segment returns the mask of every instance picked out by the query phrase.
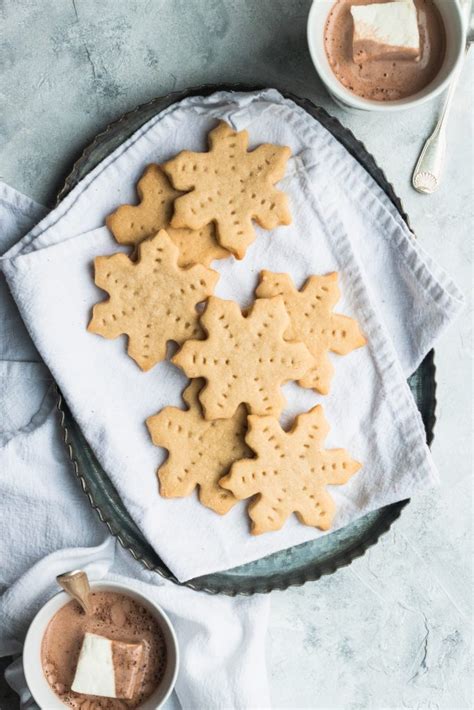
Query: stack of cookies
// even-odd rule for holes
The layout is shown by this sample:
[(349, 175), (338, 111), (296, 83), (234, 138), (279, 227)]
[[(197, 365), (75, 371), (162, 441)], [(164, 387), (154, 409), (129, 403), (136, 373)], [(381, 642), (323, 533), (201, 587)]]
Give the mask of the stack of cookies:
[(280, 386), (289, 380), (327, 395), (334, 370), (328, 352), (344, 355), (366, 343), (355, 320), (332, 311), (339, 298), (337, 273), (310, 277), (299, 292), (288, 275), (262, 271), (252, 307), (243, 312), (237, 303), (212, 296), (219, 274), (208, 266), (214, 260), (234, 257), (241, 260), (256, 237), (253, 220), (266, 230), (291, 222), (286, 195), (274, 186), (284, 175), (290, 149), (266, 143), (249, 152), (247, 131), (235, 132), (223, 121), (209, 135), (209, 152), (199, 153), (184, 151), (163, 165), (149, 165), (137, 185), (139, 205), (123, 205), (107, 218), (107, 224), (118, 243), (132, 246), (130, 257), (123, 253), (95, 259), (95, 283), (109, 294), (108, 300), (95, 305), (88, 330), (110, 339), (125, 333), (128, 337), (128, 353), (144, 371), (166, 358), (167, 344), (171, 339), (181, 347), (171, 360), (192, 380), (182, 395), (188, 409), (167, 407), (146, 421), (154, 444), (168, 449), (168, 460), (159, 468), (160, 494), (165, 497), (186, 497), (198, 486), (200, 503), (223, 515), (240, 499), (252, 498), (248, 510), (254, 534), (280, 529), (293, 511), (302, 523), (326, 530), (331, 527), (336, 507), (325, 486), (345, 483), (361, 466), (343, 449), (323, 449), (329, 428), (320, 405), (297, 417), (290, 432), (282, 429), (278, 421), (285, 404)]

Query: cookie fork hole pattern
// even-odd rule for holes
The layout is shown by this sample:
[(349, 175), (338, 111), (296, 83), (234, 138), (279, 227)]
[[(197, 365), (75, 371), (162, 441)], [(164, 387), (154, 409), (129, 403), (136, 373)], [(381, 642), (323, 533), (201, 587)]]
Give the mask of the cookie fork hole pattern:
[[(211, 295), (217, 276), (215, 272), (199, 264), (183, 270), (177, 263), (178, 250), (164, 230), (138, 246), (138, 261), (133, 261), (120, 253), (107, 258), (107, 272), (112, 276), (107, 282), (108, 300), (95, 305), (88, 330), (111, 339), (123, 333), (128, 336), (128, 353), (142, 369), (147, 370), (166, 357), (167, 343), (172, 340), (179, 345), (187, 339), (191, 331), (199, 332), (198, 315), (195, 305)], [(96, 282), (101, 283), (101, 271), (104, 260), (96, 259)], [(169, 283), (174, 283), (175, 293), (169, 293)]]
[[(147, 422), (154, 444), (169, 449), (170, 457), (165, 472), (159, 470), (160, 479), (174, 466), (176, 475), (180, 475), (180, 466), (188, 471), (195, 486), (199, 486), (199, 501), (219, 514), (225, 514), (237, 501), (231, 492), (218, 486), (220, 480), (228, 471), (234, 461), (245, 459), (249, 452), (244, 440), (246, 425), (246, 414), (244, 408), (240, 407), (232, 418), (217, 420), (210, 422), (203, 418), (198, 396), (203, 384), (201, 380), (193, 379), (182, 395), (189, 409), (183, 410), (173, 407), (167, 407)], [(167, 486), (167, 492), (171, 498), (181, 492), (173, 488), (171, 479)], [(174, 422), (172, 431), (161, 424), (170, 421)], [(192, 491), (187, 488), (186, 495)]]
[[(199, 221), (213, 221), (216, 225), (217, 239), (222, 246), (239, 258), (243, 257), (248, 246), (256, 237), (251, 221), (254, 216), (261, 227), (269, 229), (290, 222), (290, 216), (285, 195), (273, 186), (282, 177), (290, 152), (286, 147), (263, 145), (251, 151), (247, 150), (248, 138), (246, 132), (234, 133), (227, 124), (221, 122), (209, 135), (210, 152), (204, 153), (184, 152), (165, 164), (164, 168), (176, 189), (189, 189), (188, 178), (182, 176), (192, 172), (193, 189), (175, 202), (175, 221), (188, 227)], [(228, 135), (236, 136), (233, 148), (228, 141)], [(212, 200), (215, 195), (222, 199)], [(234, 206), (238, 199), (238, 209)]]
[[(298, 417), (291, 429), (286, 433), (274, 417), (268, 425), (261, 426), (259, 417), (250, 418), (248, 440), (256, 458), (250, 462), (236, 462), (232, 467), (226, 483), (226, 488), (239, 494), (239, 498), (251, 497), (258, 494), (258, 502), (249, 506), (249, 515), (253, 522), (253, 533), (258, 534), (276, 529), (270, 524), (276, 522), (273, 513), (278, 513), (278, 523), (283, 524), (292, 513), (296, 513), (299, 520), (311, 526), (328, 528), (332, 521), (327, 511), (327, 501), (332, 501), (325, 485), (343, 485), (360, 467), (344, 450), (337, 450), (338, 461), (345, 461), (348, 474), (342, 479), (332, 467), (333, 460), (325, 475), (318, 473), (322, 468), (323, 457), (337, 455), (322, 448), (326, 427), (321, 425), (322, 415), (321, 407), (317, 406)], [(243, 467), (252, 469), (251, 482), (243, 473)], [(319, 438), (311, 440), (308, 435), (317, 430)]]
[(333, 312), (333, 308), (339, 297), (339, 288), (337, 282), (337, 274), (309, 277), (299, 292), (287, 274), (278, 274), (267, 271), (263, 271), (255, 294), (260, 298), (268, 298), (278, 294), (283, 297), (285, 307), (290, 318), (291, 328), (296, 337), (304, 343), (313, 357), (313, 365), (299, 381), (300, 386), (311, 388), (322, 394), (328, 394), (333, 373), (333, 368), (328, 358), (329, 351), (342, 355), (346, 355), (366, 342), (356, 320)]

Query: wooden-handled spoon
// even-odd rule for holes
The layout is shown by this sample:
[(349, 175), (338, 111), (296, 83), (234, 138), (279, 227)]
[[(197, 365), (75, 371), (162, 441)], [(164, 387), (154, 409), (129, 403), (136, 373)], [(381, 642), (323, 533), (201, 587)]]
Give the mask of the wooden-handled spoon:
[(89, 581), (86, 572), (82, 570), (74, 570), (57, 576), (56, 579), (59, 585), (71, 596), (78, 601), (87, 615), (91, 612), (92, 608), (90, 597), (90, 590)]

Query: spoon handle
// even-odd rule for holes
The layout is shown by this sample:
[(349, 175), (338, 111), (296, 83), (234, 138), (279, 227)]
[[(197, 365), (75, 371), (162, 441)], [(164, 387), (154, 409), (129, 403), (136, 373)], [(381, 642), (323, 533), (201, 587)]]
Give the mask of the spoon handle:
[(86, 573), (82, 570), (76, 570), (56, 576), (56, 579), (59, 585), (76, 600), (77, 600), (82, 607), (85, 613), (88, 614), (91, 610), (89, 581)]
[[(424, 145), (414, 169), (412, 179), (412, 185), (418, 192), (422, 192), (429, 195), (437, 190), (440, 184), (446, 150), (446, 128), (453, 101), (453, 97), (459, 80), (464, 62), (461, 61), (453, 77), (444, 101), (443, 109), (433, 132), (427, 140)], [(470, 42), (468, 42), (466, 49), (466, 55), (469, 50)]]
[(433, 132), (425, 143), (414, 170), (412, 178), (412, 185), (419, 192), (427, 194), (431, 194), (438, 189), (445, 160), (446, 148), (446, 128), (454, 94), (460, 73), (459, 69), (452, 80), (446, 97), (444, 103), (443, 109)]

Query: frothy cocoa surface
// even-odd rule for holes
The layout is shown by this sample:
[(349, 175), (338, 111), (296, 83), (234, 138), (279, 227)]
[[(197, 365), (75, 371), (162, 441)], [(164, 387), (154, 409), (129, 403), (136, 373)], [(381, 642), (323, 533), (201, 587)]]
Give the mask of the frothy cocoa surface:
[(366, 5), (390, 0), (337, 0), (327, 18), (324, 35), (325, 50), (331, 67), (338, 80), (348, 89), (359, 96), (370, 100), (387, 101), (402, 99), (418, 92), (430, 83), (440, 70), (445, 55), (445, 32), (442, 20), (433, 0), (415, 0), (420, 38), (420, 59), (374, 59), (360, 64), (353, 61), (352, 46), (353, 22), (350, 10), (352, 5)]
[[(126, 595), (113, 592), (92, 592), (91, 597), (93, 612), (86, 616), (77, 601), (71, 601), (61, 608), (50, 621), (43, 639), (41, 656), (44, 673), (52, 689), (66, 706), (83, 710), (110, 710), (136, 708), (150, 696), (163, 678), (166, 666), (166, 646), (164, 636), (156, 619), (140, 604)], [(85, 631), (116, 640), (135, 643), (143, 641), (145, 648), (143, 666), (140, 670), (141, 680), (131, 700), (110, 699), (75, 693), (70, 691)]]

